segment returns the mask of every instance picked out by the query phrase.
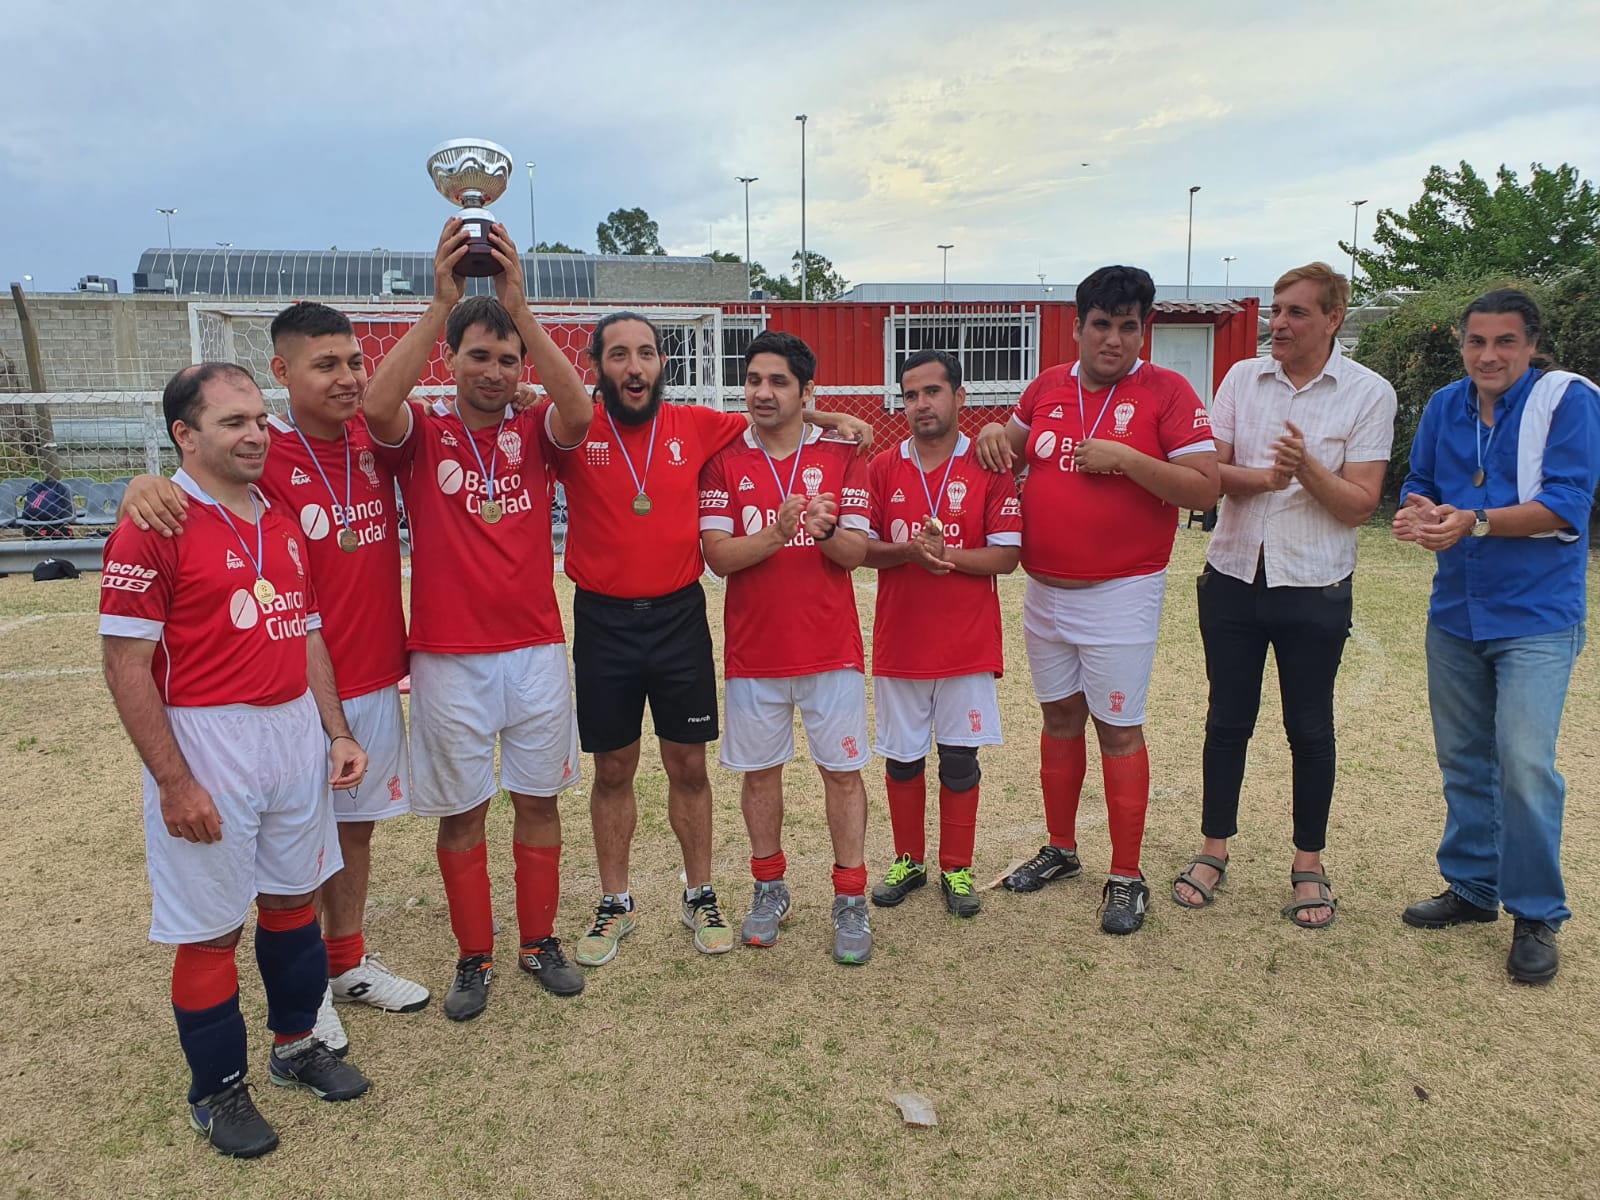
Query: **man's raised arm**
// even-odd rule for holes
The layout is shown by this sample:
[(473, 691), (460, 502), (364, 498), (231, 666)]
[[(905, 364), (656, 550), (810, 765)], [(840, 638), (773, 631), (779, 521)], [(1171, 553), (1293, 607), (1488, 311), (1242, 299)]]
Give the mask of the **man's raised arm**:
[(467, 235), (460, 219), (452, 216), (443, 229), (434, 259), (434, 294), (424, 314), (380, 362), (368, 384), (363, 401), (363, 412), (370, 431), (380, 441), (394, 446), (405, 438), (409, 425), (404, 404), (424, 370), (454, 308), (464, 293), (463, 280), (454, 270), (467, 250)]

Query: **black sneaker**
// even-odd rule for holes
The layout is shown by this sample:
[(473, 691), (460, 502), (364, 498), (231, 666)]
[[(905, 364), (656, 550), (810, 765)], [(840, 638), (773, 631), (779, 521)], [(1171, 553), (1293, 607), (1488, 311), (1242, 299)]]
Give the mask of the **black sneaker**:
[(974, 888), (971, 867), (963, 867), (955, 870), (941, 872), (941, 889), (947, 910), (950, 914), (962, 918), (973, 918), (981, 912), (981, 902)]
[(458, 1022), (474, 1018), (482, 1013), (486, 1007), (489, 988), (494, 976), (492, 955), (474, 955), (460, 959), (457, 964), (455, 980), (444, 1001), (444, 1011), (447, 1018)]
[(1143, 880), (1112, 876), (1103, 887), (1102, 910), (1102, 930), (1108, 934), (1127, 935), (1137, 931), (1144, 923), (1149, 897), (1149, 888)]
[(916, 862), (907, 854), (901, 854), (891, 865), (883, 882), (874, 886), (871, 893), (872, 904), (881, 907), (893, 907), (899, 905), (911, 892), (924, 886), (927, 882), (928, 874), (925, 864)]
[(1507, 972), (1515, 981), (1531, 984), (1547, 983), (1555, 977), (1560, 966), (1555, 929), (1548, 923), (1536, 920), (1517, 918), (1514, 925), (1514, 938), (1507, 962)]
[(1002, 880), (1004, 888), (1014, 892), (1031, 892), (1040, 890), (1048, 883), (1061, 879), (1072, 879), (1081, 873), (1081, 864), (1076, 850), (1066, 850), (1047, 844), (1032, 858), (1020, 865)]
[(262, 1156), (279, 1146), (279, 1136), (255, 1107), (247, 1084), (241, 1080), (227, 1088), (190, 1105), (191, 1124), (195, 1131), (205, 1136), (210, 1144), (222, 1155), (245, 1159)]
[(572, 996), (580, 994), (584, 989), (584, 980), (580, 970), (568, 962), (561, 948), (560, 939), (553, 936), (521, 945), (518, 959), (519, 967), (524, 971), (533, 975), (545, 990), (557, 996)]
[(284, 1053), (289, 1047), (275, 1047), (269, 1059), (269, 1079), (277, 1086), (309, 1088), (319, 1099), (338, 1102), (356, 1099), (370, 1088), (370, 1081), (353, 1065), (339, 1058), (320, 1040), (312, 1036), (292, 1045), (293, 1053)]
[(1465, 899), (1449, 888), (1438, 895), (1412, 904), (1404, 910), (1402, 917), (1403, 923), (1417, 928), (1438, 929), (1465, 923), (1490, 923), (1499, 919), (1499, 909), (1481, 907)]

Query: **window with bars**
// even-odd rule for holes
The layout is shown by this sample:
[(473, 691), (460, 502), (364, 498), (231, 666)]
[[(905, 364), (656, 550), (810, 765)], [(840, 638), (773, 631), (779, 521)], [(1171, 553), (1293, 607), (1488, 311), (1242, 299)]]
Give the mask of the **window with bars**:
[(916, 352), (927, 349), (942, 350), (955, 355), (961, 364), (968, 392), (1017, 392), (1038, 373), (1038, 312), (983, 311), (927, 314), (896, 313), (889, 318), (893, 351), (893, 378), (897, 378), (904, 361)]

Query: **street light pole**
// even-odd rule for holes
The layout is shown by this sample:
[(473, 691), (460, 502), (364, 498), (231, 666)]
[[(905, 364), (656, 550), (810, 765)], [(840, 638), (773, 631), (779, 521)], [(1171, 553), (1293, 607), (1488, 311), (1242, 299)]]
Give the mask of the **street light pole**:
[(1229, 288), (1231, 280), (1231, 263), (1237, 260), (1237, 255), (1228, 255), (1221, 258), (1225, 265), (1225, 274), (1224, 299), (1228, 298)]
[(538, 253), (537, 246), (534, 183), (535, 162), (530, 160), (525, 163), (528, 173), (530, 217), (530, 231), (529, 252), (532, 270), (532, 298), (537, 302), (540, 297), (540, 283), (538, 267)]
[(807, 286), (808, 264), (806, 233), (806, 130), (808, 119), (807, 114), (799, 114), (795, 118), (801, 125), (801, 236), (800, 297), (801, 301), (807, 300)]
[(226, 300), (229, 296), (228, 269), (231, 248), (235, 243), (218, 241), (216, 245), (224, 250), (223, 289), (223, 296)]
[(1192, 277), (1192, 255), (1194, 196), (1201, 188), (1199, 184), (1189, 187), (1188, 245), (1186, 256), (1186, 275), (1185, 296), (1187, 300), (1190, 296)]
[(747, 282), (745, 299), (749, 300), (752, 290), (751, 261), (749, 185), (757, 181), (759, 177), (741, 177), (735, 179), (744, 185), (746, 248), (745, 259)]
[(948, 252), (955, 244), (937, 244), (942, 253), (942, 297), (947, 303), (948, 299)]
[(1357, 263), (1357, 243), (1359, 223), (1359, 208), (1369, 201), (1362, 199), (1349, 202), (1353, 208), (1353, 227), (1352, 231), (1350, 284), (1353, 290), (1356, 281)]
[(176, 292), (177, 288), (173, 247), (171, 231), (171, 217), (177, 213), (178, 209), (174, 208), (159, 208), (155, 210), (165, 218), (169, 255), (168, 279), (172, 281), (170, 287), (164, 287), (163, 290)]

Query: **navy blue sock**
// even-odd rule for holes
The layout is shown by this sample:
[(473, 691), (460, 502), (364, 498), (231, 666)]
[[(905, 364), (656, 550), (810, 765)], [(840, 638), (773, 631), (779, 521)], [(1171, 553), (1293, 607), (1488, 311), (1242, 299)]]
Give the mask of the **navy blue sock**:
[(189, 1103), (195, 1103), (241, 1080), (246, 1073), (248, 1052), (245, 1025), (240, 1009), (238, 992), (221, 1003), (206, 1009), (188, 1010), (173, 1006), (181, 1046), (191, 1072), (192, 1080), (188, 1095)]
[[(261, 911), (255, 942), (255, 953), (268, 1001), (267, 1025), (276, 1035), (300, 1035), (312, 1030), (328, 982), (326, 949), (318, 924), (308, 905), (294, 913)], [(286, 918), (295, 919), (303, 911), (311, 919), (292, 928), (281, 928)]]

